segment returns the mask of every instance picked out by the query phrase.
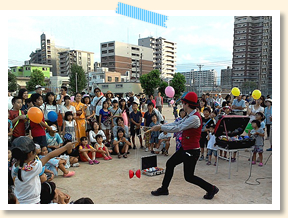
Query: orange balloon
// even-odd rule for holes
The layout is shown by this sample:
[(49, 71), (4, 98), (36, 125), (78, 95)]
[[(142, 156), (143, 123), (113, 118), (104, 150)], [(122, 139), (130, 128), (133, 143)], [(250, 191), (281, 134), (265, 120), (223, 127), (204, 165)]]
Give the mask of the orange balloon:
[(35, 107), (31, 107), (28, 111), (27, 113), (28, 117), (31, 121), (35, 123), (39, 123), (41, 122), (43, 118), (43, 114), (41, 110), (39, 108)]

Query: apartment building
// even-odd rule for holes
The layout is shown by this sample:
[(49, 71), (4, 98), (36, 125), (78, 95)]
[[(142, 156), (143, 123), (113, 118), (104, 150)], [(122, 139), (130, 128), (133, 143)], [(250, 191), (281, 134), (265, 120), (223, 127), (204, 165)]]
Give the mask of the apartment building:
[(200, 95), (204, 92), (210, 92), (216, 89), (216, 81), (217, 71), (213, 69), (209, 70), (206, 70), (196, 71), (193, 69), (192, 68), (190, 72), (180, 72), (181, 74), (185, 76), (186, 81), (185, 86), (186, 84), (186, 91), (192, 91), (196, 92), (198, 96), (202, 96)]
[(177, 43), (169, 41), (162, 37), (154, 38), (156, 37), (145, 37), (147, 38), (142, 38), (138, 39), (138, 45), (151, 48), (153, 49), (153, 69), (158, 69), (161, 73), (161, 77), (167, 81), (171, 80), (176, 71), (176, 55)]
[(232, 77), (232, 86), (239, 87), (241, 91), (241, 89), (245, 84), (245, 82), (255, 82), (258, 86), (263, 95), (272, 94), (272, 16), (234, 16), (234, 31), (233, 54)]
[(232, 87), (232, 68), (228, 66), (227, 69), (221, 69), (221, 88), (227, 90), (231, 89)]
[(138, 79), (141, 75), (149, 73), (153, 68), (153, 49), (145, 47), (116, 41), (111, 41), (107, 42), (100, 43), (101, 61), (101, 67), (107, 67), (109, 71), (116, 72), (120, 72), (124, 76), (127, 72), (131, 72), (131, 78)]
[(71, 67), (73, 63), (77, 64), (83, 68), (85, 72), (92, 71), (94, 70), (94, 53), (92, 52), (77, 50), (72, 50), (68, 47), (55, 46), (55, 41), (53, 37), (49, 37), (43, 33), (40, 37), (40, 47), (30, 54), (30, 58), (29, 63), (52, 65), (51, 71), (53, 76), (62, 76), (67, 77), (71, 71)]
[(63, 76), (68, 76), (71, 72), (71, 68), (73, 64), (77, 64), (77, 65), (82, 67), (84, 71), (85, 72), (89, 72), (94, 70), (94, 53), (92, 52), (83, 51), (79, 50), (70, 50), (61, 52), (58, 53), (59, 57), (59, 65), (60, 75)]

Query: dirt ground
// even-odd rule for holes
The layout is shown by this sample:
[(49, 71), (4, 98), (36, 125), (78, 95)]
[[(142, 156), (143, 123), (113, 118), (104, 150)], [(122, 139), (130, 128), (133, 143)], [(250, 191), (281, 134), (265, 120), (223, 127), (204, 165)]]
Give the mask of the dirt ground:
[[(211, 202), (203, 199), (205, 191), (198, 187), (185, 181), (183, 173), (183, 168), (182, 164), (178, 165), (175, 169), (173, 178), (170, 184), (169, 191), (169, 196), (163, 196), (155, 197), (150, 194), (151, 191), (160, 187), (164, 175), (150, 177), (142, 174), (140, 179), (136, 177), (129, 179), (128, 171), (140, 169), (141, 156), (152, 155), (148, 152), (140, 148), (138, 140), (138, 146), (137, 150), (129, 149), (130, 153), (127, 159), (123, 158), (119, 159), (114, 155), (112, 161), (106, 161), (99, 159), (101, 163), (97, 165), (91, 165), (82, 162), (80, 167), (76, 168), (69, 168), (76, 172), (75, 176), (68, 178), (63, 178), (60, 171), (58, 177), (54, 179), (57, 187), (71, 196), (71, 200), (76, 200), (82, 197), (89, 197), (97, 204), (272, 204), (272, 155), (268, 160), (267, 164), (262, 167), (253, 164), (251, 178), (247, 181), (253, 184), (257, 184), (256, 179), (262, 178), (259, 185), (251, 185), (245, 183), (249, 176), (250, 168), (248, 160), (249, 152), (240, 152), (240, 155), (244, 155), (248, 157), (239, 156), (239, 169), (237, 173), (236, 169), (237, 163), (232, 163), (231, 172), (231, 179), (228, 179), (228, 161), (219, 159), (219, 165), (218, 174), (215, 173), (216, 167), (212, 165), (208, 166), (205, 161), (198, 161), (195, 171), (195, 175), (199, 176), (211, 183), (216, 185), (220, 190)], [(165, 164), (168, 159), (175, 151), (175, 139), (171, 139), (171, 146), (169, 150), (169, 156), (157, 155), (158, 167), (165, 168)], [(172, 108), (164, 105), (163, 113), (169, 123), (173, 121)], [(265, 140), (263, 164), (265, 163), (271, 153), (265, 150), (270, 147), (269, 140)]]

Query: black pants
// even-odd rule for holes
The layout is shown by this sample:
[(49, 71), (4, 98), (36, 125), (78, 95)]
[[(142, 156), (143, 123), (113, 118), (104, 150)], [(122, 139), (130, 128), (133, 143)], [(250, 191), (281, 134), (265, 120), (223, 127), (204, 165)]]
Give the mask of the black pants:
[(213, 190), (213, 186), (212, 185), (201, 178), (194, 175), (194, 170), (200, 154), (200, 149), (196, 150), (188, 150), (184, 151), (182, 147), (177, 151), (177, 152), (173, 154), (171, 158), (167, 161), (165, 175), (162, 184), (162, 188), (167, 189), (173, 176), (175, 166), (183, 162), (184, 172), (184, 177), (186, 181), (194, 184), (209, 192)]
[(270, 130), (271, 124), (266, 124), (267, 132), (267, 137), (270, 137)]

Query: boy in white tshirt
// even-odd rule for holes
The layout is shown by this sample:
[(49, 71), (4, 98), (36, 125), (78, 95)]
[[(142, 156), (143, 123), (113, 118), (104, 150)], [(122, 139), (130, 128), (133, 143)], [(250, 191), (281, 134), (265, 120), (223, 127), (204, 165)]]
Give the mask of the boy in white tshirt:
[(208, 160), (207, 165), (211, 165), (211, 161), (212, 155), (213, 154), (215, 158), (215, 161), (214, 166), (216, 166), (217, 162), (217, 151), (218, 147), (216, 145), (215, 147), (216, 140), (215, 133), (214, 135), (215, 126), (216, 125), (212, 124), (210, 125), (210, 129), (207, 135), (207, 139), (208, 141), (207, 145), (208, 153)]
[(158, 137), (158, 141), (159, 139), (157, 146), (156, 144), (156, 148), (153, 149), (156, 154), (159, 154), (161, 150), (163, 155), (168, 156), (168, 150), (170, 146), (170, 140), (172, 136), (172, 134), (170, 133), (165, 132), (161, 132), (159, 136)]

